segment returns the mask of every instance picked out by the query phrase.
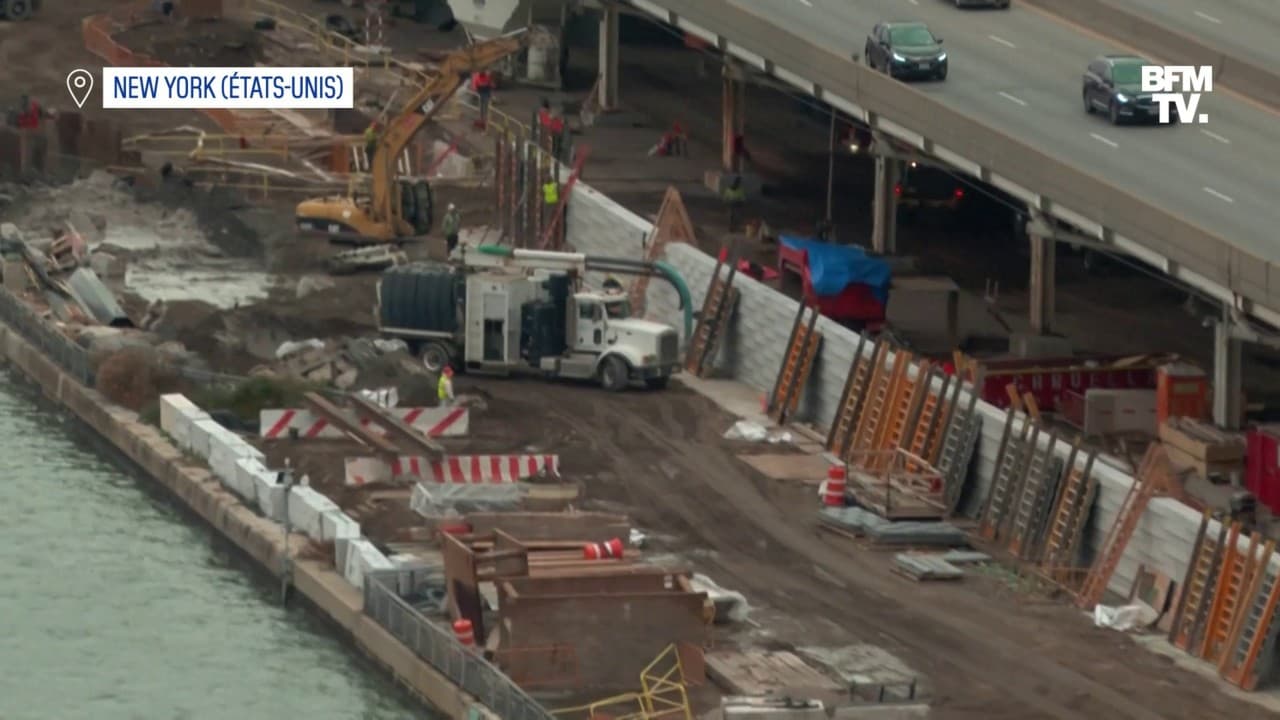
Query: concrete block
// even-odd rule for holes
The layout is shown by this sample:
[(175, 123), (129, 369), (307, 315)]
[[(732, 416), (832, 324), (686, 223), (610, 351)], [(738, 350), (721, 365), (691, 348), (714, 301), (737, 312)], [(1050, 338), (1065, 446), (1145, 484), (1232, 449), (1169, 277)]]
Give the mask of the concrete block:
[(210, 467), (216, 477), (229, 486), (236, 481), (237, 461), (243, 458), (255, 459), (260, 461), (264, 459), (263, 454), (233, 433), (224, 430), (224, 432), (210, 434), (210, 450), (209, 461)]
[[(321, 513), (321, 540), (336, 542), (340, 539), (358, 539), (361, 535), (360, 524), (339, 510), (330, 510)], [(342, 565), (335, 565), (336, 568)]]
[(346, 561), (343, 574), (347, 581), (357, 588), (363, 590), (364, 578), (368, 573), (374, 571), (395, 569), (395, 565), (379, 552), (372, 543), (364, 539), (349, 541), (346, 545)]
[(235, 461), (235, 472), (232, 480), (224, 481), (235, 493), (252, 505), (256, 504), (256, 477), (268, 472), (258, 457), (241, 457)]
[(254, 477), (254, 502), (263, 516), (276, 522), (283, 523), (285, 519), (284, 514), (284, 487), (279, 481), (279, 473), (268, 469)]
[(290, 493), (287, 504), (287, 508), (289, 523), (295, 530), (302, 532), (312, 539), (319, 540), (323, 539), (321, 517), (323, 512), (327, 511), (332, 504), (327, 498), (311, 488), (306, 486), (295, 486)]
[(209, 419), (208, 414), (184, 396), (180, 394), (167, 394), (160, 397), (160, 409), (161, 429), (176, 441), (179, 447), (188, 449), (190, 445), (190, 426), (195, 421)]
[(210, 441), (213, 436), (221, 434), (224, 430), (220, 424), (211, 419), (192, 420), (188, 438), (188, 445), (184, 448), (194, 455), (207, 461), (211, 451)]

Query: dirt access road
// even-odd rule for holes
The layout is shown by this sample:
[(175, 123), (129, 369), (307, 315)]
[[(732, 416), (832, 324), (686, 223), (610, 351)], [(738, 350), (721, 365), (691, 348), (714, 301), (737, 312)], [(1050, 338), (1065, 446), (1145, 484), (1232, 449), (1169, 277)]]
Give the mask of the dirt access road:
[(1174, 667), (1169, 660), (1144, 651), (1120, 633), (1097, 629), (1074, 607), (1016, 592), (990, 577), (973, 576), (955, 584), (916, 584), (890, 573), (890, 553), (861, 549), (844, 540), (830, 539), (814, 530), (814, 489), (786, 486), (759, 476), (733, 455), (747, 448), (720, 439), (733, 420), (708, 400), (677, 385), (665, 393), (606, 394), (592, 387), (524, 381), (466, 380), (460, 382), (460, 391), (481, 390), (496, 413), (511, 419), (514, 443), (540, 445), (555, 441), (566, 477), (585, 481), (587, 497), (627, 506), (640, 527), (661, 537), (669, 534), (672, 552), (685, 552), (696, 567), (723, 585), (744, 593), (757, 610), (752, 615), (769, 628), (769, 616), (791, 619), (775, 639), (792, 644), (834, 646), (862, 642), (883, 646), (927, 678), (938, 718), (996, 720), (1133, 718), (1137, 720), (1271, 717), (1264, 709), (1224, 696), (1213, 681)]

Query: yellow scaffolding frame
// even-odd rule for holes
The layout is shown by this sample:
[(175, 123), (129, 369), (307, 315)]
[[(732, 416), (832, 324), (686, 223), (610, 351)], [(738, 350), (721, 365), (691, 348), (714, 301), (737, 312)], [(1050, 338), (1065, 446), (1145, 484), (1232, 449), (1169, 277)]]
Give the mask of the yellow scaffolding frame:
[[(584, 716), (589, 720), (606, 713), (611, 720), (693, 720), (694, 716), (689, 702), (681, 660), (676, 645), (671, 643), (640, 673), (641, 691), (616, 695), (585, 705), (554, 710), (550, 714), (556, 717), (569, 717)], [(665, 669), (659, 668), (666, 662)]]

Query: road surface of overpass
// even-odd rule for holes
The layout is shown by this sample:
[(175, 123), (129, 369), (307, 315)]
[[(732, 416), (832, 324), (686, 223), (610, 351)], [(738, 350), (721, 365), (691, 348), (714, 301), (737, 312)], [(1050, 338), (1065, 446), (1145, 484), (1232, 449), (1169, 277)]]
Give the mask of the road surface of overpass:
[[(1201, 111), (1209, 116), (1208, 124), (1171, 127), (1114, 127), (1083, 112), (1080, 75), (1093, 56), (1124, 49), (1038, 12), (1017, 7), (1004, 12), (963, 12), (940, 0), (629, 0), (634, 7), (712, 42), (722, 50), (815, 96), (887, 133), (1002, 189), (1244, 312), (1280, 326), (1280, 206), (1276, 191), (1280, 186), (1280, 116), (1223, 90), (1202, 99)], [(869, 30), (880, 20), (922, 20), (944, 38), (952, 68), (945, 83), (899, 84), (857, 63)]]

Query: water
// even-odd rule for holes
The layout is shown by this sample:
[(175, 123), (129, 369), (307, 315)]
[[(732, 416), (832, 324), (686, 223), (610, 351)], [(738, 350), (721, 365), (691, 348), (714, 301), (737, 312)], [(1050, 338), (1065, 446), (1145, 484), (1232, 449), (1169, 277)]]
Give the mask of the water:
[(4, 720), (279, 720), (291, 718), (310, 720), (432, 720), (427, 713), (306, 610), (280, 608), (275, 584), (190, 515), (178, 509), (152, 481), (122, 469), (84, 429), (54, 408), (8, 369), (0, 368), (0, 611), (0, 717)]

